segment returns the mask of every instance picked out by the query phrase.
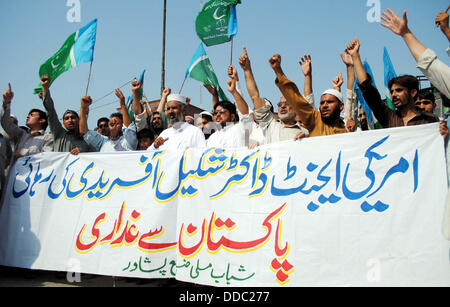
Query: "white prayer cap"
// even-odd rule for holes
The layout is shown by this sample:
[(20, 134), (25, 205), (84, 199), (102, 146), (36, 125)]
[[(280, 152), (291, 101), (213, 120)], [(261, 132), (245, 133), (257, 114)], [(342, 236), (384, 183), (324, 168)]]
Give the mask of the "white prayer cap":
[(183, 96), (179, 94), (172, 94), (167, 97), (167, 102), (173, 101), (177, 101), (184, 104), (186, 103), (186, 97)]
[(335, 96), (342, 104), (343, 102), (343, 97), (342, 93), (334, 89), (329, 89), (325, 91), (322, 95), (322, 96), (328, 94)]
[(17, 116), (13, 115), (15, 114), (10, 114), (10, 117), (14, 118), (17, 122), (18, 120)]
[(200, 116), (204, 115), (208, 116), (212, 118), (213, 117), (211, 113), (207, 111), (204, 111), (199, 114)]

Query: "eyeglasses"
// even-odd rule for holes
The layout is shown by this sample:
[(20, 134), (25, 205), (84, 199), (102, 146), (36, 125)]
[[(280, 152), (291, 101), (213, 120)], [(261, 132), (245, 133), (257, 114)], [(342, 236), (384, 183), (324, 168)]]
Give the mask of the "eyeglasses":
[(106, 128), (109, 126), (106, 124), (102, 124), (104, 125), (99, 125), (99, 127), (97, 128), (104, 129), (102, 128)]
[(223, 114), (227, 112), (228, 111), (224, 109), (220, 109), (222, 110), (216, 111), (212, 114), (216, 115), (220, 113), (221, 114)]
[(280, 107), (282, 107), (284, 105), (288, 106), (289, 105), (288, 102), (278, 102), (277, 106)]

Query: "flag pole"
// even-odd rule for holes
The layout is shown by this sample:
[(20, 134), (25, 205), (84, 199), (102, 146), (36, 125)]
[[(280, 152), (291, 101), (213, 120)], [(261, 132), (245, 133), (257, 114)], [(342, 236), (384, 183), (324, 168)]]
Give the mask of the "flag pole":
[(185, 82), (187, 78), (186, 76), (183, 81), (180, 89), (179, 94), (181, 94), (181, 92), (184, 86)]
[(230, 49), (230, 65), (234, 64), (233, 63), (233, 37), (231, 37), (231, 41), (229, 42), (231, 42), (230, 47), (231, 51)]
[(165, 88), (165, 63), (166, 43), (166, 25), (167, 17), (166, 19), (167, 13), (166, 15), (167, 9), (167, 0), (164, 0), (163, 19), (163, 33), (162, 52), (162, 60), (161, 79), (161, 96)]
[(87, 85), (86, 89), (86, 93), (85, 96), (88, 96), (88, 93), (90, 82), (92, 71), (93, 60), (92, 62), (91, 60), (89, 72)]

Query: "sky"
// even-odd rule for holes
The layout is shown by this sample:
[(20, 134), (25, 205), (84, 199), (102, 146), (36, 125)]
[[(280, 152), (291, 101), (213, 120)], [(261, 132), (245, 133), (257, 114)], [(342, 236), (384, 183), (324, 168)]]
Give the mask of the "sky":
[[(317, 101), (321, 93), (331, 87), (331, 81), (341, 70), (346, 81), (345, 67), (339, 56), (351, 40), (359, 38), (361, 45), (360, 56), (370, 64), (374, 74), (376, 84), (383, 96), (384, 77), (382, 56), (384, 45), (388, 50), (397, 74), (421, 75), (413, 58), (402, 39), (376, 22), (370, 22), (368, 18), (379, 4), (381, 12), (389, 8), (400, 14), (407, 9), (410, 29), (423, 44), (434, 50), (444, 63), (449, 64), (450, 60), (445, 50), (450, 44), (440, 30), (435, 27), (434, 21), (437, 14), (448, 7), (448, 0), (421, 1), (417, 0), (326, 0), (307, 1), (294, 0), (243, 0), (237, 9), (239, 31), (233, 43), (233, 64), (237, 67), (246, 101), (252, 106), (238, 62), (243, 46), (247, 48), (260, 94), (276, 104), (281, 95), (274, 83), (275, 77), (268, 63), (268, 59), (277, 52), (282, 56), (282, 66), (288, 78), (295, 82), (302, 92), (304, 79), (298, 61), (305, 54), (311, 54), (313, 71), (313, 89)], [(0, 92), (6, 91), (9, 81), (15, 94), (11, 107), (13, 112), (19, 119), (19, 124), (24, 125), (27, 114), (33, 108), (43, 108), (42, 102), (32, 93), (39, 81), (38, 68), (60, 48), (68, 36), (94, 19), (98, 19), (97, 39), (88, 94), (94, 99), (88, 122), (90, 128), (95, 128), (97, 119), (114, 113), (119, 103), (112, 91), (139, 76), (146, 69), (144, 91), (149, 100), (160, 99), (162, 48), (163, 0), (80, 0), (80, 22), (70, 22), (66, 16), (73, 6), (66, 0), (0, 0), (0, 10), (2, 14), (0, 21)], [(201, 0), (167, 0), (167, 26), (165, 87), (170, 88), (175, 92), (179, 92), (188, 65), (200, 42), (195, 31), (195, 20), (201, 8)], [(85, 95), (89, 72), (89, 64), (85, 63), (62, 74), (52, 85), (51, 93), (60, 117), (68, 109), (79, 110), (81, 97)], [(230, 62), (231, 45), (227, 43), (205, 48), (222, 87), (226, 92), (227, 68)], [(211, 97), (198, 81), (187, 79), (182, 94), (191, 98), (191, 104), (207, 110), (212, 110)], [(121, 89), (126, 96), (131, 95), (131, 87), (127, 85)]]

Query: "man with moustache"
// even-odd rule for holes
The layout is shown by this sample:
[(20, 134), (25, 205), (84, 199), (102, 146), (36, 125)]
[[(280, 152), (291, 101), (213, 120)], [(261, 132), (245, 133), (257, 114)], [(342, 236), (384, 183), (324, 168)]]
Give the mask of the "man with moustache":
[[(104, 136), (95, 131), (88, 129), (87, 119), (87, 115), (89, 112), (89, 108), (92, 103), (92, 98), (88, 96), (81, 98), (81, 106), (79, 126), (81, 135), (84, 135), (84, 140), (97, 151), (102, 152), (109, 152), (132, 151), (136, 150), (138, 143), (136, 132), (136, 127), (134, 123), (132, 123), (126, 107), (124, 96), (120, 89), (116, 89), (115, 94), (119, 98), (122, 111), (121, 113), (115, 113), (111, 115), (108, 123), (110, 132), (109, 137)], [(123, 130), (124, 122), (131, 122), (131, 124)], [(137, 107), (133, 100), (133, 111)]]
[(183, 151), (189, 148), (202, 148), (206, 147), (205, 137), (202, 131), (198, 128), (188, 123), (184, 122), (184, 115), (183, 113), (186, 102), (186, 97), (178, 94), (172, 94), (167, 97), (166, 111), (165, 111), (168, 121), (169, 128), (165, 129), (148, 149), (149, 151), (160, 150), (181, 150)]
[(43, 103), (48, 115), (49, 126), (54, 139), (54, 152), (69, 152), (72, 154), (76, 155), (82, 152), (90, 152), (94, 150), (85, 141), (79, 130), (79, 116), (77, 112), (72, 110), (67, 110), (63, 116), (63, 126), (58, 118), (50, 92), (49, 88), (50, 84), (50, 79), (47, 75), (41, 76), (41, 83), (43, 90)]
[[(392, 79), (388, 85), (391, 92), (392, 101), (397, 110), (392, 110), (384, 104), (378, 91), (372, 84), (372, 80), (369, 74), (365, 70), (362, 63), (359, 52), (360, 46), (359, 40), (356, 39), (349, 43), (347, 50), (352, 57), (359, 86), (367, 103), (372, 110), (375, 116), (383, 127), (388, 128), (417, 125), (438, 122), (440, 118), (430, 113), (425, 112), (415, 107), (415, 101), (419, 91), (419, 83), (416, 77), (409, 75), (400, 76)], [(442, 126), (441, 133), (446, 129), (448, 134), (448, 129)]]
[(300, 93), (296, 85), (286, 77), (281, 67), (281, 56), (277, 54), (270, 58), (269, 63), (276, 75), (276, 83), (289, 105), (304, 125), (309, 132), (309, 136), (312, 137), (346, 133), (347, 131), (344, 123), (340, 116), (340, 114), (344, 107), (342, 94), (336, 90), (330, 89), (324, 92), (321, 97), (320, 104), (320, 109), (316, 110)]

